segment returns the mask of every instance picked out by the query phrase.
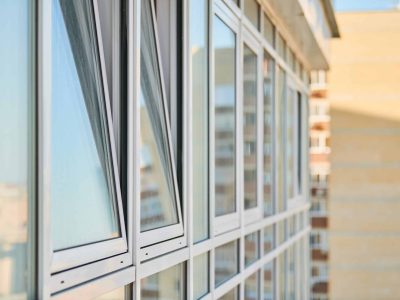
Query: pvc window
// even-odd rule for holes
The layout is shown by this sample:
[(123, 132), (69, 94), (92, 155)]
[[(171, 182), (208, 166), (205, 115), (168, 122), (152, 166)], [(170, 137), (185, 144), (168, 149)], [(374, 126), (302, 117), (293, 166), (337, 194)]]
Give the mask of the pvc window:
[(264, 51), (263, 62), (263, 67), (262, 71), (263, 77), (263, 123), (262, 130), (263, 152), (262, 161), (263, 159), (263, 182), (262, 190), (264, 209), (264, 216), (272, 215), (274, 211), (273, 194), (273, 134), (274, 130), (273, 117), (274, 85), (274, 74), (275, 64), (273, 58), (268, 53)]
[(269, 17), (264, 13), (263, 14), (263, 30), (262, 32), (265, 39), (269, 42), (272, 47), (275, 47), (275, 27)]
[(275, 260), (269, 263), (264, 265), (263, 270), (263, 287), (264, 285), (263, 294), (263, 300), (271, 300), (275, 299), (275, 273), (274, 269), (275, 265)]
[(186, 299), (185, 294), (184, 288), (185, 284), (184, 279), (183, 264), (179, 264), (165, 270), (145, 278), (141, 280), (141, 300), (182, 300)]
[(244, 0), (244, 12), (246, 16), (253, 25), (258, 29), (260, 28), (260, 6), (257, 0)]
[[(49, 164), (51, 168), (51, 247), (53, 255), (51, 261), (51, 273), (54, 274), (51, 289), (54, 292), (126, 266), (130, 264), (130, 257), (128, 251), (117, 166), (114, 135), (112, 130), (111, 113), (98, 13), (97, 2), (89, 0), (79, 1), (52, 0), (52, 90), (50, 120), (52, 135), (45, 135), (44, 144), (50, 145), (51, 160)], [(101, 267), (101, 271), (95, 274), (82, 272), (78, 267), (86, 268)], [(121, 264), (109, 264), (117, 259)]]
[(243, 191), (245, 215), (245, 222), (250, 223), (259, 220), (262, 216), (262, 200), (261, 196), (262, 188), (262, 171), (260, 167), (262, 159), (262, 151), (261, 134), (262, 116), (261, 77), (261, 71), (259, 67), (262, 61), (261, 50), (251, 34), (247, 31), (243, 31), (243, 36), (244, 40), (243, 47), (243, 73), (242, 77), (243, 83), (243, 99), (242, 104), (243, 118), (243, 128), (242, 132), (243, 138)]
[(260, 279), (260, 273), (257, 271), (251, 275), (245, 280), (244, 287), (244, 299), (247, 300), (255, 300), (259, 299)]
[(204, 254), (197, 256), (193, 258), (193, 272), (194, 276), (193, 285), (193, 299), (199, 299), (209, 293), (210, 272), (209, 263), (209, 253), (204, 253)]
[(237, 66), (238, 56), (237, 37), (238, 24), (224, 11), (215, 6), (215, 13), (212, 20), (213, 26), (212, 32), (213, 36), (212, 41), (212, 64), (213, 70), (212, 91), (211, 122), (214, 126), (211, 126), (211, 139), (212, 145), (210, 151), (213, 155), (211, 162), (211, 196), (214, 203), (214, 212), (215, 216), (214, 229), (214, 233), (217, 234), (239, 227), (239, 212), (237, 174), (238, 168), (236, 167), (238, 159), (237, 152), (238, 147), (237, 130), (237, 121), (238, 117), (237, 102)]
[(275, 225), (271, 225), (269, 226), (264, 228), (263, 234), (264, 232), (263, 241), (264, 245), (263, 246), (264, 255), (267, 254), (273, 250), (275, 246), (275, 235), (274, 233)]
[(220, 285), (231, 278), (239, 272), (239, 240), (233, 241), (218, 247), (215, 250), (215, 287)]
[(167, 106), (157, 29), (155, 19), (154, 1), (146, 0), (141, 3), (141, 26), (140, 85), (141, 89), (139, 102), (140, 108), (140, 181), (141, 226), (140, 246), (144, 247), (183, 235), (183, 226), (175, 166), (171, 136), (171, 128)]
[(259, 259), (260, 255), (259, 236), (259, 232), (253, 232), (253, 233), (246, 235), (244, 239), (245, 253), (244, 252), (245, 258), (245, 267), (249, 266), (250, 265)]

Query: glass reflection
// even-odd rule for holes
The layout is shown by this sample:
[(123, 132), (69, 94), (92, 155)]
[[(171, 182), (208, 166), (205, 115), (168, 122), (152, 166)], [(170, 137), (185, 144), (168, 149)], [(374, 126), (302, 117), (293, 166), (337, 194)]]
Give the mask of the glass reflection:
[(233, 289), (218, 299), (219, 300), (235, 300), (239, 299), (239, 291), (238, 287), (237, 287)]
[(216, 216), (232, 213), (236, 211), (235, 194), (235, 153), (236, 149), (235, 142), (235, 109), (236, 89), (235, 85), (236, 63), (235, 57), (236, 49), (236, 37), (234, 32), (220, 19), (215, 15), (213, 25), (215, 69), (214, 95), (215, 101), (215, 172), (214, 176), (215, 180), (215, 212)]
[(273, 87), (274, 83), (274, 62), (268, 53), (264, 52), (263, 67), (263, 90), (264, 102), (263, 111), (264, 115), (263, 136), (263, 178), (264, 184), (263, 188), (264, 202), (264, 216), (272, 215), (273, 211), (272, 186), (273, 181), (272, 180), (273, 176), (272, 169), (273, 159), (272, 161), (273, 149), (273, 140), (272, 136), (273, 128), (273, 95), (274, 91)]
[(183, 300), (183, 274), (182, 265), (180, 264), (155, 274), (141, 280), (141, 300)]
[(266, 300), (273, 300), (274, 298), (274, 263), (273, 261), (263, 266), (265, 267), (263, 268), (264, 276), (264, 284), (263, 299)]
[(294, 109), (296, 102), (296, 94), (293, 89), (289, 89), (288, 93), (288, 97), (286, 99), (286, 144), (286, 191), (287, 199), (290, 199), (294, 197), (294, 189), (295, 167), (295, 157), (294, 159), (295, 151), (294, 145), (295, 131), (294, 113)]
[(192, 0), (190, 3), (190, 27), (192, 75), (192, 105), (193, 113), (192, 117), (193, 131), (193, 184), (193, 203), (195, 212), (193, 215), (194, 233), (194, 241), (197, 242), (208, 238), (208, 186), (209, 170), (208, 141), (209, 137), (208, 114), (209, 105), (208, 98), (208, 1), (204, 0)]
[(222, 245), (215, 249), (215, 285), (217, 286), (221, 284), (233, 276), (238, 273), (238, 242), (236, 239), (235, 241)]
[(81, 1), (53, 0), (52, 27), (52, 118), (51, 155), (52, 241), (54, 251), (113, 238), (120, 236), (114, 173), (111, 152), (111, 141), (109, 136), (105, 98), (102, 82), (102, 76), (94, 22), (94, 11), (90, 0)]
[(34, 94), (32, 89), (33, 79), (33, 66), (34, 48), (32, 44), (33, 12), (33, 1), (1, 0), (0, 17), (1, 22), (0, 31), (0, 101), (0, 299), (28, 299), (32, 272), (32, 266), (29, 259), (31, 246), (29, 232), (30, 228), (31, 196), (30, 183), (28, 175), (31, 170), (30, 165), (32, 161), (33, 146), (31, 142), (32, 114), (34, 110), (30, 105), (35, 101), (30, 97)]
[(287, 257), (288, 261), (287, 270), (287, 295), (288, 295), (287, 299), (290, 300), (294, 300), (295, 298), (295, 250), (294, 245), (287, 250)]
[(280, 299), (286, 299), (287, 295), (286, 280), (286, 274), (287, 276), (286, 269), (286, 251), (283, 253), (277, 258), (278, 262), (279, 272), (278, 270), (279, 278), (279, 291)]
[(163, 105), (163, 96), (156, 43), (155, 31), (151, 9), (150, 0), (142, 1), (141, 32), (141, 82), (140, 105), (140, 133), (141, 147), (140, 151), (141, 163), (140, 167), (141, 199), (141, 231), (145, 231), (162, 227), (178, 223), (178, 214), (176, 206), (177, 201), (175, 197), (171, 150), (169, 144), (169, 139), (167, 131), (169, 127)]
[(246, 235), (244, 240), (245, 244), (245, 265), (246, 267), (253, 263), (254, 262), (259, 258), (259, 233), (257, 232), (253, 232), (253, 233)]
[(273, 24), (266, 14), (264, 14), (263, 17), (263, 34), (266, 40), (273, 46), (275, 46), (275, 28)]
[(205, 295), (209, 292), (209, 272), (210, 274), (209, 265), (209, 254), (205, 253), (194, 258), (193, 261), (193, 272), (194, 276), (193, 285), (193, 295), (194, 299), (199, 299)]
[(250, 276), (245, 280), (244, 293), (245, 293), (244, 298), (246, 300), (257, 300), (260, 298), (258, 297), (259, 291), (259, 272), (256, 272)]
[(259, 29), (259, 13), (260, 7), (257, 1), (258, 0), (244, 0), (244, 12), (247, 17), (254, 26), (258, 29)]
[(103, 295), (96, 298), (94, 299), (97, 300), (125, 300), (125, 287), (122, 287), (107, 293)]
[(243, 52), (244, 50), (243, 63), (243, 135), (244, 175), (244, 204), (246, 210), (257, 206), (257, 55), (244, 43)]
[(265, 227), (264, 230), (264, 254), (267, 254), (274, 249), (274, 231), (275, 225), (270, 225), (269, 227)]
[(284, 171), (285, 165), (284, 144), (283, 135), (284, 137), (285, 119), (285, 110), (284, 106), (286, 94), (286, 77), (284, 71), (280, 68), (278, 68), (277, 81), (277, 87), (278, 91), (277, 98), (275, 104), (275, 122), (276, 144), (276, 151), (275, 155), (277, 176), (276, 183), (277, 212), (284, 211), (286, 207), (285, 203), (284, 186)]

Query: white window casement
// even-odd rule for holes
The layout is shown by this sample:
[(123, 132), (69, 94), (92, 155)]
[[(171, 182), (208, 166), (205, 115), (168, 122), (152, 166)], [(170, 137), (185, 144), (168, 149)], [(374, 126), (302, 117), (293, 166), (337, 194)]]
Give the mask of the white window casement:
[(117, 159), (103, 49), (97, 1), (72, 1), (54, 0), (49, 3), (48, 18), (52, 21), (51, 29), (44, 38), (51, 53), (49, 66), (43, 73), (43, 83), (46, 90), (52, 90), (43, 99), (40, 113), (43, 117), (40, 128), (39, 149), (42, 162), (40, 191), (48, 205), (44, 217), (44, 222), (52, 225), (44, 229), (49, 233), (45, 236), (50, 250), (48, 257), (48, 271), (51, 275), (50, 292), (54, 293), (100, 276), (131, 265), (132, 261), (128, 246), (121, 194)]

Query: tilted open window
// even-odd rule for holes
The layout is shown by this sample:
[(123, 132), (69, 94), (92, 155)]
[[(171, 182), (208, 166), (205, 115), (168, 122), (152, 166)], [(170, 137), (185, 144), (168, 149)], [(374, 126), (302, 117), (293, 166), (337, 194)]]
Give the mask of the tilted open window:
[[(101, 37), (98, 19), (97, 2), (92, 0), (52, 0), (52, 23), (51, 116), (51, 133), (50, 137), (51, 169), (50, 181), (51, 185), (51, 245), (53, 254), (51, 259), (52, 293), (131, 264), (131, 258), (127, 253), (128, 249), (118, 173), (108, 91), (104, 63)], [(88, 272), (76, 272), (84, 265)]]
[(178, 237), (183, 235), (183, 226), (173, 152), (171, 136), (171, 130), (166, 102), (166, 97), (155, 15), (154, 2), (150, 0), (141, 1), (141, 31), (140, 86), (141, 90), (139, 102), (140, 112), (140, 183), (141, 227), (140, 246), (144, 247)]

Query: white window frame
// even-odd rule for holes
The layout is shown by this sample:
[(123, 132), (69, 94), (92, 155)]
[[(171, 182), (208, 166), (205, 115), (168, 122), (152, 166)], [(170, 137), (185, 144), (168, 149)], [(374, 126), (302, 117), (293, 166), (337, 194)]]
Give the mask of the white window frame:
[[(256, 122), (256, 172), (257, 176), (256, 189), (257, 206), (251, 209), (245, 209), (243, 202), (244, 215), (245, 213), (244, 220), (245, 224), (256, 222), (262, 218), (263, 214), (263, 167), (263, 123), (264, 119), (263, 112), (263, 92), (262, 87), (263, 81), (262, 74), (263, 50), (258, 41), (254, 37), (250, 31), (249, 32), (244, 26), (242, 29), (242, 33), (241, 48), (245, 45), (251, 49), (257, 55), (257, 81), (256, 85), (257, 91), (256, 107), (257, 105)], [(240, 68), (242, 72), (242, 80), (240, 88), (241, 92), (240, 96), (241, 102), (242, 121), (241, 124), (241, 136), (240, 140), (242, 147), (244, 147), (243, 120), (243, 107), (244, 95), (243, 84), (244, 86), (243, 78), (244, 52), (242, 49), (241, 61)], [(243, 190), (243, 201), (244, 199), (244, 159), (243, 150), (242, 148), (241, 162), (241, 168), (243, 171), (241, 174), (241, 183)]]
[[(111, 113), (111, 106), (109, 97), (103, 49), (97, 0), (92, 0), (93, 9), (97, 38), (97, 43), (99, 54), (104, 96), (107, 115), (108, 130), (113, 168), (120, 230), (122, 235), (118, 238), (53, 252), (51, 236), (51, 138), (51, 104), (52, 100), (51, 91), (51, 80), (52, 76), (51, 65), (52, 38), (51, 23), (53, 2), (48, 0), (43, 0), (39, 9), (40, 22), (42, 31), (39, 30), (39, 94), (42, 98), (39, 102), (39, 113), (42, 117), (39, 127), (39, 145), (43, 145), (39, 150), (39, 192), (42, 222), (40, 224), (40, 230), (43, 235), (41, 242), (43, 246), (39, 253), (46, 256), (39, 267), (42, 278), (48, 278), (48, 293), (56, 293), (95, 278), (132, 265), (132, 258), (128, 244), (121, 196), (116, 149)], [(48, 25), (47, 31), (42, 29)], [(46, 293), (43, 289), (40, 293)]]
[[(156, 19), (156, 14), (154, 6), (154, 0), (151, 0), (152, 19), (157, 52), (157, 56), (163, 100), (162, 98), (165, 119), (167, 124), (166, 129), (168, 140), (171, 166), (173, 179), (176, 203), (176, 208), (178, 216), (178, 223), (142, 232), (140, 230), (140, 211), (141, 207), (140, 200), (140, 158), (139, 153), (137, 153), (135, 170), (136, 174), (136, 183), (137, 191), (135, 194), (135, 199), (138, 199), (137, 209), (139, 212), (135, 215), (139, 217), (138, 222), (139, 229), (137, 233), (137, 241), (140, 247), (139, 254), (139, 260), (144, 261), (177, 249), (187, 245), (187, 240), (185, 234), (183, 222), (183, 214), (178, 187), (178, 183), (176, 173), (176, 165), (174, 159), (174, 152), (172, 144), (172, 138), (168, 106), (166, 102), (165, 86), (164, 82), (161, 56)], [(135, 122), (134, 126), (136, 126), (137, 130), (130, 130), (128, 135), (134, 135), (134, 144), (130, 145), (131, 149), (140, 144), (140, 118), (139, 97), (136, 97), (133, 116), (129, 115), (128, 119), (135, 118), (127, 122)], [(135, 175), (131, 175), (134, 177), (128, 176), (128, 181), (135, 180)], [(140, 78), (140, 67), (138, 71), (138, 78)], [(139, 92), (141, 87), (139, 82)], [(141, 11), (139, 14), (141, 18)]]
[(217, 235), (240, 227), (240, 213), (242, 209), (241, 198), (241, 188), (240, 186), (241, 170), (239, 166), (242, 154), (240, 150), (241, 130), (241, 105), (239, 99), (240, 88), (241, 84), (240, 73), (240, 23), (236, 16), (229, 11), (221, 4), (217, 0), (213, 4), (213, 11), (211, 19), (215, 16), (225, 23), (236, 36), (235, 60), (236, 66), (235, 73), (235, 85), (236, 89), (235, 96), (236, 105), (235, 110), (235, 118), (236, 122), (235, 135), (235, 179), (236, 183), (235, 200), (236, 211), (232, 213), (220, 216), (215, 216), (215, 155), (214, 151), (215, 141), (215, 84), (214, 75), (215, 67), (214, 46), (212, 41), (213, 37), (213, 30), (210, 30), (210, 70), (211, 86), (210, 84), (211, 93), (209, 109), (210, 129), (210, 168), (210, 204), (212, 207), (213, 226), (214, 234)]

